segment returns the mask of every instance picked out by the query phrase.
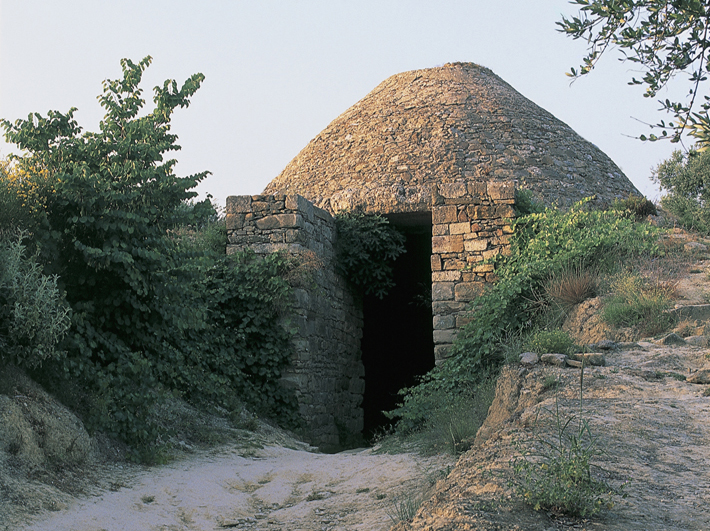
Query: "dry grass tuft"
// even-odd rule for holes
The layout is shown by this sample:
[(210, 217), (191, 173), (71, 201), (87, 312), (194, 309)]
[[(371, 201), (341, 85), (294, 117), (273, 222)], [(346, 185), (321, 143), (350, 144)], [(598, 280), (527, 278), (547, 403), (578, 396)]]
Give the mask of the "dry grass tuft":
[(597, 295), (598, 287), (598, 277), (597, 273), (587, 268), (575, 267), (570, 267), (559, 273), (553, 275), (548, 281), (545, 287), (545, 294), (552, 302), (567, 312), (573, 307), (578, 304)]

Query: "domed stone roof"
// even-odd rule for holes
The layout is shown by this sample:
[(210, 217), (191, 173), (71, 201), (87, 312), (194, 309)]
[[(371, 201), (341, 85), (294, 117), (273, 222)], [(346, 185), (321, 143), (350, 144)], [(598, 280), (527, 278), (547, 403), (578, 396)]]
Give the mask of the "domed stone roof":
[(521, 188), (528, 188), (547, 203), (565, 206), (584, 197), (595, 195), (604, 202), (639, 192), (609, 157), (558, 119), (523, 96), (488, 69), (471, 63), (454, 63), (435, 68), (406, 72), (390, 77), (336, 119), (307, 145), (265, 189), (265, 193), (297, 193), (330, 212), (356, 208), (369, 212), (390, 213), (428, 211), (432, 202), (432, 184), (474, 181), (499, 181), (516, 180)]

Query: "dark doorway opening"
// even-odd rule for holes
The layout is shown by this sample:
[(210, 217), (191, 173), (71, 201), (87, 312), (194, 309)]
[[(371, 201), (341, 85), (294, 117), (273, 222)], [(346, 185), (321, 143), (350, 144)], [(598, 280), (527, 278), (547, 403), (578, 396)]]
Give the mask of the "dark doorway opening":
[(398, 257), (394, 264), (394, 277), (395, 287), (382, 299), (372, 296), (365, 296), (363, 302), (364, 325), (361, 346), (363, 363), (365, 370), (365, 390), (363, 399), (364, 421), (363, 435), (368, 439), (380, 428), (391, 423), (381, 412), (394, 409), (401, 399), (398, 393), (399, 389), (417, 384), (417, 377), (423, 375), (434, 367), (434, 352), (431, 301), (431, 213), (426, 213), (388, 215), (391, 223), (406, 236), (406, 252)]

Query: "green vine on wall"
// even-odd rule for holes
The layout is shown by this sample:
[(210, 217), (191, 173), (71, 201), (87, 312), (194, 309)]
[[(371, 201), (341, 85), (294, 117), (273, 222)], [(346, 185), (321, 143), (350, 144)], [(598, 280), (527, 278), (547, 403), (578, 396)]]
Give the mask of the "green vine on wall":
[(405, 236), (392, 226), (386, 218), (377, 214), (370, 214), (354, 211), (340, 213), (335, 216), (337, 234), (336, 249), (337, 269), (355, 288), (363, 291), (365, 295), (373, 294), (382, 299), (394, 285), (392, 265), (396, 258), (405, 252)]

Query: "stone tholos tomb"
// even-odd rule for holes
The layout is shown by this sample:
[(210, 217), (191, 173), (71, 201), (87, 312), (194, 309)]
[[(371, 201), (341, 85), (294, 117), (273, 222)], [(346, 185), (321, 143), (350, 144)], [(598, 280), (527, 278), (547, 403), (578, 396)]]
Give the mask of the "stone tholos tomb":
[[(406, 72), (388, 78), (315, 137), (258, 196), (232, 196), (227, 199), (228, 253), (250, 248), (259, 254), (282, 250), (320, 262), (313, 285), (295, 289), (298, 332), (295, 359), (283, 383), (296, 391), (309, 442), (334, 449), (354, 434), (371, 433), (386, 421), (380, 411), (392, 409), (398, 400), (396, 392), (445, 359), (459, 327), (466, 323), (466, 306), (495, 276), (492, 266), (483, 262), (508, 247), (517, 189), (527, 189), (544, 202), (565, 207), (589, 195), (605, 203), (639, 192), (606, 155), (556, 118), (527, 99), (485, 67), (458, 63), (436, 68)], [(406, 236), (407, 252), (395, 261), (395, 287), (384, 300), (352, 293), (334, 269), (335, 213), (349, 210), (382, 214)]]

